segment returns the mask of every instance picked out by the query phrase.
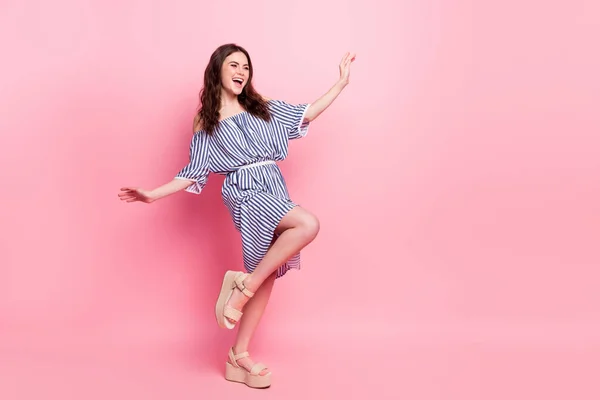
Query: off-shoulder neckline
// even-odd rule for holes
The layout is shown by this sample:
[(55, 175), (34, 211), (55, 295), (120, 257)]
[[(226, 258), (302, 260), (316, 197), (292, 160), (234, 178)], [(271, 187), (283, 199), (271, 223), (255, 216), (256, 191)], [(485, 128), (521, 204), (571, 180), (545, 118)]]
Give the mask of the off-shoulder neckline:
[[(248, 113), (249, 112), (245, 110), (236, 114), (234, 114), (228, 117), (222, 119), (218, 121), (219, 123), (238, 116)], [(195, 131), (194, 134), (200, 133), (205, 131), (202, 128), (201, 130)], [(267, 103), (273, 102), (274, 100), (275, 99), (271, 99), (267, 100)]]

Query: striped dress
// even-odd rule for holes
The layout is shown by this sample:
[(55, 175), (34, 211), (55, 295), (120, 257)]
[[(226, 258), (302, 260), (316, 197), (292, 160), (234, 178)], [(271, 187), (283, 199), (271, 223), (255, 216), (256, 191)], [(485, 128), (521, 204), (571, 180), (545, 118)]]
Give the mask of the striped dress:
[[(276, 235), (275, 230), (281, 219), (296, 205), (290, 198), (285, 181), (276, 162), (285, 159), (288, 153), (288, 140), (304, 137), (307, 133), (309, 124), (303, 121), (309, 104), (294, 105), (278, 100), (269, 100), (268, 105), (271, 115), (271, 121), (267, 122), (246, 112), (242, 112), (221, 120), (212, 135), (201, 130), (194, 133), (190, 146), (189, 163), (176, 174), (175, 179), (185, 179), (195, 181), (185, 190), (191, 193), (199, 194), (205, 186), (210, 173), (226, 175), (221, 192), (223, 201), (228, 209), (236, 229), (240, 232), (241, 236), (244, 267), (247, 272), (252, 272), (265, 255)], [(282, 277), (291, 268), (300, 269), (300, 253), (293, 256), (277, 270), (277, 278)]]

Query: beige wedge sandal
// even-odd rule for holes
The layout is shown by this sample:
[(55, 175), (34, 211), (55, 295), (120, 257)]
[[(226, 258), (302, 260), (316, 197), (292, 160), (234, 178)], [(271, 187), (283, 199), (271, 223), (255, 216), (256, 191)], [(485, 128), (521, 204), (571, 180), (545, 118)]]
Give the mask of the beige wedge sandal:
[(249, 274), (237, 271), (227, 271), (225, 274), (220, 292), (217, 301), (215, 310), (217, 322), (221, 328), (233, 329), (242, 316), (243, 312), (232, 307), (227, 304), (235, 289), (240, 290), (243, 294), (249, 298), (253, 297), (254, 293), (245, 288), (243, 281)]
[(241, 366), (236, 361), (249, 356), (249, 352), (245, 352), (235, 355), (232, 348), (229, 349), (229, 362), (226, 362), (225, 379), (234, 382), (243, 383), (252, 388), (268, 388), (271, 384), (271, 371), (264, 375), (259, 375), (263, 370), (267, 369), (267, 366), (261, 363), (257, 363), (253, 365), (250, 371)]

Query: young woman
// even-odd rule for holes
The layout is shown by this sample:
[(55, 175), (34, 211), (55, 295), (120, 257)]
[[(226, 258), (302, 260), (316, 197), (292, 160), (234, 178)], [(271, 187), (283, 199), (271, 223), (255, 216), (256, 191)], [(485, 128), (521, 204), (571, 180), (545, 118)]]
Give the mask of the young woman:
[(350, 67), (355, 55), (346, 52), (339, 66), (340, 79), (323, 95), (311, 104), (294, 105), (278, 100), (272, 100), (259, 95), (252, 84), (253, 68), (249, 54), (245, 49), (234, 44), (225, 44), (216, 49), (212, 55), (204, 74), (204, 85), (200, 96), (201, 106), (193, 122), (193, 135), (190, 146), (189, 163), (177, 173), (173, 180), (152, 190), (130, 187), (122, 187), (119, 197), (124, 201), (150, 203), (182, 190), (197, 194), (206, 186), (209, 173), (226, 174), (222, 189), (222, 198), (229, 211), (236, 229), (241, 233), (244, 267), (245, 271), (226, 271), (215, 308), (218, 325), (232, 330), (239, 321), (239, 328), (235, 344), (230, 348), (225, 373), (226, 380), (244, 383), (251, 387), (268, 387), (271, 383), (271, 373), (264, 364), (254, 363), (248, 354), (248, 346), (266, 307), (275, 279), (282, 277), (290, 268), (300, 268), (300, 250), (313, 241), (319, 230), (319, 222), (313, 214), (297, 205), (290, 199), (285, 182), (276, 162), (285, 159), (288, 153), (288, 141), (307, 135), (309, 123), (315, 120), (334, 100), (348, 84)]

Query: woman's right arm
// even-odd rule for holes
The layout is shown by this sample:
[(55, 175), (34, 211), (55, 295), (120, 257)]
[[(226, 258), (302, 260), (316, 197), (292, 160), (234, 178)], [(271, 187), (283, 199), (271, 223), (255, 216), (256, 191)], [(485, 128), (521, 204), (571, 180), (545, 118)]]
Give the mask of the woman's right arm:
[(153, 200), (157, 200), (168, 196), (185, 189), (195, 182), (187, 179), (175, 178), (169, 182), (155, 188), (150, 191), (150, 196)]
[[(147, 190), (135, 187), (122, 187), (119, 196), (123, 201), (130, 202), (140, 201), (147, 203), (151, 203), (162, 198), (173, 194), (184, 189), (192, 193), (199, 194), (206, 184), (209, 172), (208, 165), (208, 144), (206, 136), (195, 133), (190, 144), (189, 159), (189, 163), (175, 176), (173, 180), (151, 190)], [(201, 127), (197, 115), (194, 119), (193, 126), (194, 132)]]
[(187, 188), (194, 183), (194, 181), (180, 178), (176, 178), (171, 181), (156, 188), (151, 190), (147, 190), (134, 187), (125, 187), (121, 188), (121, 193), (119, 193), (120, 199), (127, 202), (133, 202), (138, 201), (146, 203), (151, 203), (164, 197), (166, 197)]

